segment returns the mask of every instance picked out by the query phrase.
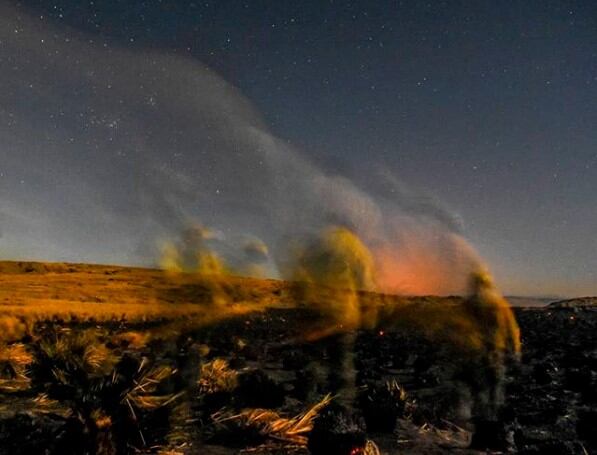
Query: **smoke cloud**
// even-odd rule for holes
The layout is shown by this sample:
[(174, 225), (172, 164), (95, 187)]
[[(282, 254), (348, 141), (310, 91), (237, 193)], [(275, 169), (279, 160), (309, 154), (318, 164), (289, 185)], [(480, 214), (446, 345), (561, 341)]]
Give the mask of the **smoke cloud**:
[(447, 294), (465, 291), (467, 278), (480, 261), (459, 233), (460, 221), (427, 196), (411, 192), (385, 169), (379, 175), (354, 179), (318, 168), (300, 151), (274, 135), (252, 105), (238, 90), (195, 60), (162, 53), (126, 51), (65, 29), (58, 30), (11, 7), (0, 5), (0, 159), (3, 167), (0, 182), (0, 202), (4, 214), (0, 253), (17, 258), (141, 264), (155, 264), (165, 248), (169, 267), (189, 268), (193, 262), (180, 242), (180, 233), (197, 221), (218, 232), (217, 240), (204, 237), (182, 240), (195, 251), (205, 251), (209, 242), (209, 254), (238, 271), (257, 275), (290, 277), (285, 266), (291, 254), (288, 247), (298, 239), (311, 246), (331, 225), (350, 231), (372, 255), (376, 287), (381, 291), (426, 294)]

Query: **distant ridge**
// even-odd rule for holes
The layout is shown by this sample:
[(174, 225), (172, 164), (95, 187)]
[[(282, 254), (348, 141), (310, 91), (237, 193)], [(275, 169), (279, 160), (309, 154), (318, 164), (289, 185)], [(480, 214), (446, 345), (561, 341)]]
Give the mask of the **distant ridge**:
[(514, 307), (545, 307), (555, 300), (558, 298), (552, 297), (539, 297), (517, 296), (505, 296), (506, 300)]
[(597, 297), (581, 297), (577, 298), (562, 300), (554, 302), (549, 305), (550, 308), (578, 308), (597, 307)]

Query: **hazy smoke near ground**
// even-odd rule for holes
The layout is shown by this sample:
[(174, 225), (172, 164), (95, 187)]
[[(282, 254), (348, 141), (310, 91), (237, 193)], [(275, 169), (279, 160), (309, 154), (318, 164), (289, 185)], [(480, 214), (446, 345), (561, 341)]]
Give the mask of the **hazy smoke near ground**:
[[(237, 271), (271, 277), (280, 273), (289, 257), (289, 245), (298, 238), (309, 244), (330, 226), (338, 226), (353, 232), (373, 255), (376, 287), (382, 291), (449, 294), (463, 291), (470, 272), (479, 265), (475, 254), (458, 233), (459, 221), (429, 198), (409, 191), (386, 171), (385, 179), (361, 177), (358, 182), (323, 170), (308, 161), (303, 154), (272, 134), (249, 101), (229, 84), (195, 60), (164, 54), (123, 50), (65, 29), (59, 30), (8, 6), (0, 6), (0, 202), (3, 215), (0, 254), (5, 257), (117, 263), (156, 264), (164, 242), (177, 242), (182, 231), (197, 221), (220, 233), (209, 252)], [(183, 257), (172, 261), (184, 269), (191, 259)]]

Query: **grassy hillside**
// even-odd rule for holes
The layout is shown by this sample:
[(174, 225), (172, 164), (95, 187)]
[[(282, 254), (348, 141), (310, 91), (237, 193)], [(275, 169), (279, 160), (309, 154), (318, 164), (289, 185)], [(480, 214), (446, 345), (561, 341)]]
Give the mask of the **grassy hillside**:
[[(227, 276), (201, 276), (193, 274), (171, 274), (155, 269), (102, 265), (32, 262), (0, 261), (0, 313), (8, 314), (65, 315), (92, 316), (102, 318), (122, 315), (128, 318), (150, 318), (154, 316), (173, 318), (181, 315), (202, 313), (204, 307), (219, 297), (224, 299), (229, 306), (251, 305), (257, 307), (288, 307), (297, 303), (293, 288), (294, 283), (277, 280)], [(361, 301), (366, 305), (390, 303), (430, 303), (439, 301), (446, 303), (459, 301), (459, 297), (404, 297), (384, 295), (367, 292), (360, 292)], [(325, 295), (326, 289), (320, 288), (320, 293)]]
[(283, 304), (285, 283), (279, 281), (232, 277), (215, 277), (208, 279), (189, 274), (169, 275), (160, 270), (102, 265), (0, 261), (0, 313), (7, 314), (46, 316), (52, 315), (86, 317), (101, 319), (124, 316), (128, 319), (160, 317), (173, 318), (183, 315), (202, 313), (205, 303), (209, 303), (217, 293), (225, 293), (231, 304), (258, 303), (264, 306)]

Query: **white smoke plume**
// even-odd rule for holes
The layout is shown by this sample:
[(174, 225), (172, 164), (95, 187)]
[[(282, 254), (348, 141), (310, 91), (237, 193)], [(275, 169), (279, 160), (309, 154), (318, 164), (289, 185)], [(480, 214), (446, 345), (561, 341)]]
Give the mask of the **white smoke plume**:
[(218, 254), (241, 269), (248, 258), (242, 254), (248, 238), (257, 239), (264, 247), (244, 249), (255, 263), (255, 254), (268, 253), (257, 261), (266, 275), (277, 276), (289, 239), (313, 235), (330, 225), (344, 226), (357, 234), (376, 256), (380, 290), (416, 293), (451, 293), (463, 291), (468, 276), (479, 260), (459, 235), (459, 220), (426, 196), (410, 192), (384, 169), (385, 177), (358, 178), (358, 185), (349, 177), (326, 172), (310, 162), (302, 153), (271, 133), (253, 106), (239, 91), (196, 60), (162, 53), (121, 50), (64, 28), (59, 30), (34, 17), (28, 16), (15, 7), (0, 6), (0, 202), (3, 215), (0, 252), (4, 257), (138, 264), (156, 264), (159, 243), (175, 238), (194, 220), (221, 232)]

